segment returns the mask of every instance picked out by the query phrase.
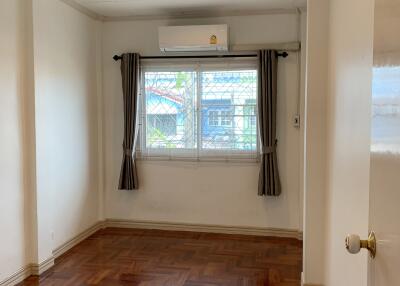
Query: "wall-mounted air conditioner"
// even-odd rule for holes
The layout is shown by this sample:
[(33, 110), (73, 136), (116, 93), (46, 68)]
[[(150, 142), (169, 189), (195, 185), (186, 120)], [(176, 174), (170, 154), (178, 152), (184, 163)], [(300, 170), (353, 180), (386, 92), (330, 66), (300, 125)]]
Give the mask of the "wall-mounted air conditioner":
[(171, 26), (159, 27), (159, 44), (161, 52), (181, 52), (204, 51), (228, 51), (228, 25), (196, 25), (194, 26)]

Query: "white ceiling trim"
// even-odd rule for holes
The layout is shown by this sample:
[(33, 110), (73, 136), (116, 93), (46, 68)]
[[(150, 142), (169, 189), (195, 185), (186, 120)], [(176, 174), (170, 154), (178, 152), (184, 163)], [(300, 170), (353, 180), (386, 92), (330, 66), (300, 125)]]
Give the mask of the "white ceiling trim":
[(78, 11), (87, 16), (95, 20), (103, 21), (105, 17), (85, 7), (78, 3), (73, 0), (59, 0), (62, 2)]
[[(239, 16), (254, 15), (265, 15), (288, 14), (295, 14), (299, 12), (299, 8), (267, 9), (227, 11), (214, 12), (210, 11), (184, 12), (177, 13), (166, 15), (167, 14), (159, 15), (145, 15), (123, 16), (104, 16), (97, 13), (78, 3), (74, 0), (58, 0), (80, 12), (85, 15), (95, 20), (106, 22), (123, 21), (151, 20), (170, 19), (200, 18), (221, 17)], [(307, 8), (302, 8), (301, 10), (302, 12)]]
[(262, 15), (287, 14), (296, 14), (298, 9), (291, 9), (280, 9), (250, 10), (230, 11), (218, 12), (206, 11), (177, 13), (173, 14), (165, 15), (146, 15), (124, 16), (103, 16), (102, 20), (106, 22), (121, 21), (151, 20), (170, 19), (200, 18), (225, 17), (235, 16)]

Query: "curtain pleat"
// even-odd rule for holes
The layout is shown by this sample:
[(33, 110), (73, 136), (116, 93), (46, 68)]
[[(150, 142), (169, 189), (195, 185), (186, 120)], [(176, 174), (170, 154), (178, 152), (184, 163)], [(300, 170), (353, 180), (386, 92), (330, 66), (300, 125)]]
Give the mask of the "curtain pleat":
[(281, 193), (281, 185), (279, 177), (276, 147), (277, 147), (276, 132), (277, 93), (277, 52), (273, 50), (261, 50), (259, 53), (259, 75), (258, 114), (259, 129), (261, 146), (261, 161), (259, 177), (258, 192), (260, 196), (264, 195), (271, 196), (279, 196)]
[(140, 55), (136, 53), (128, 53), (122, 55), (121, 64), (121, 70), (123, 94), (124, 127), (123, 152), (123, 158), (122, 162), (118, 189), (123, 190), (134, 190), (139, 188), (135, 157), (136, 141), (138, 116), (137, 116), (139, 81)]

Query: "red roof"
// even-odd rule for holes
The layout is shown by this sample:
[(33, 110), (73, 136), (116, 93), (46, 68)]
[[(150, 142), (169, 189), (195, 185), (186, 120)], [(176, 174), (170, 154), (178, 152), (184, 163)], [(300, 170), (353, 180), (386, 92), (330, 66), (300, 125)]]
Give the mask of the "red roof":
[(179, 104), (183, 104), (183, 99), (181, 95), (171, 93), (170, 91), (160, 90), (156, 88), (152, 87), (146, 87), (146, 91), (148, 91), (158, 95), (174, 102)]

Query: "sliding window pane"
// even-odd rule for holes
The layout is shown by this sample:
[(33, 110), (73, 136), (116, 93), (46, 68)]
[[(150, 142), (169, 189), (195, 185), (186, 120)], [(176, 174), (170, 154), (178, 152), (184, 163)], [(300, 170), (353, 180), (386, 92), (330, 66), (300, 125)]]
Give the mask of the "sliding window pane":
[(196, 97), (196, 73), (192, 71), (181, 71), (167, 72), (163, 71), (155, 72), (145, 72), (145, 94), (146, 142), (146, 149), (193, 149), (197, 147), (196, 140)]
[(257, 74), (256, 70), (230, 70), (226, 71), (207, 71), (201, 72), (201, 112), (202, 117), (201, 134), (202, 149), (219, 150), (248, 151), (255, 151), (257, 147), (256, 97), (257, 93)]

